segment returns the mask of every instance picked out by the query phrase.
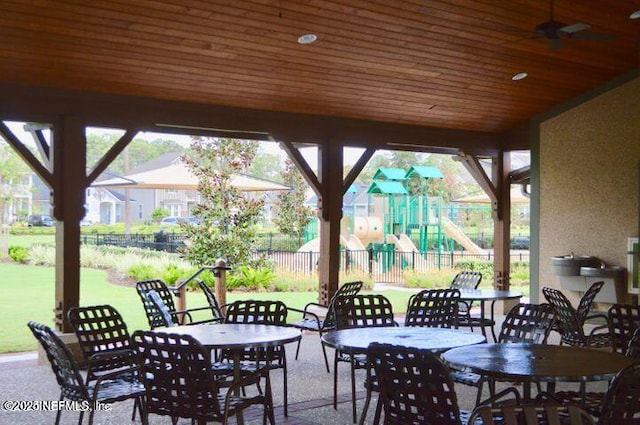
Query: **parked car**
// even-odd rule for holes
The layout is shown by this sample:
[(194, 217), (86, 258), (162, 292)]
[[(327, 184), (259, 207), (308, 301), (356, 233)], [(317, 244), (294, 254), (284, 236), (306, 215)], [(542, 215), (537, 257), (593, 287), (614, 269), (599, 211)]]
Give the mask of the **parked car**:
[(30, 227), (34, 226), (39, 227), (51, 227), (55, 225), (55, 220), (51, 216), (47, 215), (30, 215), (28, 221), (28, 226)]
[(511, 239), (511, 241), (510, 245), (511, 249), (519, 249), (526, 250), (530, 249), (530, 237), (528, 236), (516, 236)]
[(162, 226), (178, 226), (182, 222), (188, 223), (196, 225), (199, 224), (199, 217), (177, 217), (169, 216), (161, 219), (160, 224)]

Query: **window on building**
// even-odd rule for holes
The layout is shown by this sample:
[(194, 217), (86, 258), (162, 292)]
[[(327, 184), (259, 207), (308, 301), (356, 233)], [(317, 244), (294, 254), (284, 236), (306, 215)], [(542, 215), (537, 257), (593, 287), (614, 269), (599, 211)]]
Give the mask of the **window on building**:
[(143, 205), (141, 204), (139, 205), (138, 206), (138, 219), (142, 220), (143, 218)]
[(177, 217), (181, 216), (181, 210), (182, 205), (180, 204), (169, 204), (168, 207), (171, 216), (175, 216)]

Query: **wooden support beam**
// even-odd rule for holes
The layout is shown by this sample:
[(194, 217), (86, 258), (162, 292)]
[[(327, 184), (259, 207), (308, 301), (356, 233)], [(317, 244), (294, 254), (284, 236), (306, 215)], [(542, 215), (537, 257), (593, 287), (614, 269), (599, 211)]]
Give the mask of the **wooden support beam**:
[(301, 173), (307, 182), (320, 199), (322, 195), (322, 186), (318, 178), (300, 152), (291, 142), (285, 141), (281, 141), (280, 144), (281, 148), (286, 152), (291, 160)]
[[(511, 214), (510, 183), (509, 177), (510, 165), (510, 153), (502, 153), (492, 161), (492, 174), (500, 207), (501, 215), (494, 217), (494, 287), (497, 289), (508, 290), (510, 286), (510, 219)], [(509, 306), (505, 305), (503, 309), (507, 310)]]
[(375, 147), (368, 147), (363, 153), (356, 163), (351, 169), (345, 179), (343, 187), (343, 195), (347, 192), (357, 177), (377, 150)]
[(320, 288), (320, 304), (327, 305), (338, 288), (339, 270), (340, 222), (342, 218), (342, 191), (334, 189), (344, 187), (342, 175), (343, 163), (343, 145), (334, 141), (329, 142), (319, 146), (319, 169), (318, 176), (321, 183), (321, 191), (322, 195), (319, 200), (320, 238), (319, 270)]
[(80, 290), (80, 222), (85, 214), (85, 190), (87, 186), (86, 169), (86, 145), (85, 128), (81, 121), (74, 117), (62, 117), (54, 127), (52, 145), (54, 169), (54, 185), (53, 189), (54, 201), (53, 213), (57, 221), (56, 226), (56, 261), (55, 284), (55, 324), (57, 329), (63, 332), (72, 332), (73, 328), (69, 324), (67, 320), (68, 309), (79, 306)]
[(0, 121), (0, 133), (7, 142), (41, 179), (48, 187), (53, 188), (53, 177), (51, 171), (46, 168), (33, 154), (13, 133), (4, 123)]
[(487, 175), (478, 158), (461, 152), (458, 158), (490, 198), (492, 202), (494, 229), (494, 287), (498, 289), (508, 289), (510, 282), (510, 182), (509, 176), (510, 168), (510, 154), (502, 152), (491, 158), (491, 178)]
[(43, 130), (51, 130), (51, 125), (49, 124), (27, 123), (23, 128), (30, 133), (35, 142), (42, 161), (45, 167), (51, 172), (53, 171), (53, 164), (51, 158), (50, 147), (45, 137), (44, 138)]
[(112, 146), (98, 162), (94, 168), (89, 174), (87, 178), (89, 185), (94, 182), (96, 178), (100, 176), (106, 169), (133, 139), (137, 135), (138, 131), (136, 130), (127, 130), (123, 136)]
[(500, 218), (502, 214), (501, 209), (501, 205), (496, 186), (487, 175), (478, 158), (477, 157), (460, 152), (458, 158), (487, 195), (491, 199), (493, 213), (496, 217)]

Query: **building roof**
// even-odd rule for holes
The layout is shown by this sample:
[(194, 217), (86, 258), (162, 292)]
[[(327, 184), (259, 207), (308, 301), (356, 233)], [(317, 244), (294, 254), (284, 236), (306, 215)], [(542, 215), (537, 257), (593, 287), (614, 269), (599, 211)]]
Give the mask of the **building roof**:
[(398, 168), (388, 168), (382, 167), (377, 170), (373, 177), (374, 180), (406, 180), (406, 173), (404, 169)]
[(374, 181), (368, 189), (367, 193), (372, 194), (408, 194), (408, 193), (403, 184), (397, 181)]
[(405, 178), (409, 178), (416, 175), (422, 178), (436, 178), (441, 179), (445, 177), (438, 168), (430, 166), (412, 166), (406, 174)]

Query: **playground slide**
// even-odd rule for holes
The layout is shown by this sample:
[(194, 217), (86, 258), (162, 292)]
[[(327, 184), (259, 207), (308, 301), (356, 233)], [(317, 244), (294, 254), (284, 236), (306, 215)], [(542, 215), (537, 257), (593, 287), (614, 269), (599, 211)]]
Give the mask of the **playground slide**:
[(405, 253), (415, 252), (419, 252), (412, 240), (405, 234), (401, 234), (399, 238), (392, 234), (386, 234), (386, 243), (390, 243), (395, 245), (397, 251)]
[[(340, 236), (340, 244), (347, 249), (355, 251), (365, 251), (366, 248), (358, 237), (352, 234), (347, 237), (343, 235)], [(320, 241), (318, 237), (309, 241), (299, 248), (298, 252), (320, 252)], [(362, 270), (368, 270), (368, 264), (364, 260), (368, 258), (366, 255), (359, 254), (352, 257), (358, 268)]]
[(442, 226), (444, 231), (448, 236), (452, 238), (459, 244), (467, 251), (471, 254), (482, 255), (480, 254), (485, 254), (485, 251), (477, 245), (454, 223), (449, 219), (445, 217), (442, 217)]

